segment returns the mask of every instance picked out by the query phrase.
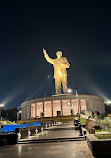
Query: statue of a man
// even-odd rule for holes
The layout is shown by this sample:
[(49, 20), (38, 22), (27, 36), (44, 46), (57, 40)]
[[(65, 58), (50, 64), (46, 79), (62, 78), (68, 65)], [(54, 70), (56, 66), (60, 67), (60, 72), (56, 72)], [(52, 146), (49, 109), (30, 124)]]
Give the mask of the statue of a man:
[(44, 56), (49, 63), (52, 64), (53, 64), (54, 70), (54, 74), (55, 84), (56, 94), (61, 94), (61, 82), (63, 87), (63, 91), (66, 95), (67, 91), (67, 73), (66, 68), (69, 68), (70, 66), (66, 57), (62, 57), (62, 53), (61, 51), (57, 51), (56, 56), (57, 54), (57, 58), (55, 59), (51, 59), (46, 52), (46, 51), (47, 50), (43, 49)]

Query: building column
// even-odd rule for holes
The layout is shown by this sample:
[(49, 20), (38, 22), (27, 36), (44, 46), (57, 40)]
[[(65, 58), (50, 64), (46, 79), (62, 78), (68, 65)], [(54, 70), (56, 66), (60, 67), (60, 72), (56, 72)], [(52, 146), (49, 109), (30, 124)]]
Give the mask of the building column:
[(21, 120), (23, 120), (23, 108), (21, 106)]
[(44, 101), (43, 103), (43, 113), (45, 117), (44, 110)]
[(35, 105), (35, 118), (37, 115), (37, 111), (36, 102)]
[(52, 113), (52, 118), (53, 116), (53, 101), (51, 101)]
[(27, 119), (30, 119), (30, 105), (27, 105)]
[(27, 108), (26, 110), (26, 105), (24, 108), (24, 119), (26, 120), (27, 119), (26, 112)]
[(28, 107), (27, 106), (29, 105), (26, 105), (25, 109), (26, 113), (26, 121), (27, 119), (27, 115), (28, 117), (27, 111)]
[(29, 107), (30, 111), (30, 121), (31, 119), (31, 104), (29, 105), (30, 109)]
[(75, 107), (74, 103), (74, 102), (75, 101), (71, 100), (73, 108), (73, 116), (75, 113), (74, 105)]
[(61, 104), (61, 114), (63, 117), (63, 109), (62, 104), (62, 100), (60, 100)]
[(74, 114), (74, 110), (72, 104), (72, 100), (70, 100), (70, 112), (73, 110), (72, 116)]

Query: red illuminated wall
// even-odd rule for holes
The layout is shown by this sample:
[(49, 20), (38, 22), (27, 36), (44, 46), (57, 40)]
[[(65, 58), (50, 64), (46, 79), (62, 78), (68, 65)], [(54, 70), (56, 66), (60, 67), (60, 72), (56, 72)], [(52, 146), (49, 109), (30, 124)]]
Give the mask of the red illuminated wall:
[[(62, 106), (63, 116), (66, 116), (71, 115), (71, 107), (74, 112), (75, 115), (76, 113), (77, 115), (78, 111), (77, 99), (75, 99), (71, 101), (72, 102), (70, 106), (70, 101), (71, 100), (62, 100)], [(31, 104), (31, 117), (40, 116), (41, 116), (41, 112), (43, 112), (43, 103), (41, 102), (37, 102), (36, 105), (36, 109), (35, 107), (35, 103)], [(44, 102), (44, 117), (52, 117), (52, 110), (51, 101), (48, 101)], [(60, 100), (57, 100), (53, 101), (53, 116), (57, 116), (57, 111), (61, 111), (61, 102)], [(81, 110), (86, 110), (86, 101), (85, 99), (82, 99), (80, 100)], [(27, 111), (27, 115), (30, 115), (28, 113)], [(28, 117), (30, 116), (26, 116)]]
[(70, 100), (62, 100), (62, 104), (63, 116), (71, 115)]
[(43, 112), (43, 103), (41, 102), (37, 102), (36, 105), (36, 116), (41, 116), (41, 112)]
[(31, 105), (31, 117), (35, 117), (35, 103), (34, 103), (32, 104)]
[(86, 110), (86, 101), (87, 100), (83, 99), (81, 101), (80, 99), (81, 109), (82, 110)]
[(53, 116), (57, 116), (57, 111), (61, 111), (61, 104), (60, 100), (55, 100), (57, 101), (53, 101)]
[(52, 112), (51, 101), (48, 101), (44, 102), (44, 117), (52, 117)]
[(74, 110), (74, 114), (75, 116), (78, 112), (77, 101), (76, 99), (74, 100), (72, 100), (72, 102)]

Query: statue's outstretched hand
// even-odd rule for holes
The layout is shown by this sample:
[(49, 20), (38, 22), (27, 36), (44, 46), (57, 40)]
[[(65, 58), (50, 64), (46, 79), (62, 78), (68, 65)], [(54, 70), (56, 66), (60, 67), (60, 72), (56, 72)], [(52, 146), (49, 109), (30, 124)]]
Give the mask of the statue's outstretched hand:
[(49, 63), (53, 64), (53, 59), (51, 59), (44, 48), (43, 49), (43, 53), (45, 58)]
[(43, 47), (43, 52), (45, 56), (47, 54), (45, 49)]

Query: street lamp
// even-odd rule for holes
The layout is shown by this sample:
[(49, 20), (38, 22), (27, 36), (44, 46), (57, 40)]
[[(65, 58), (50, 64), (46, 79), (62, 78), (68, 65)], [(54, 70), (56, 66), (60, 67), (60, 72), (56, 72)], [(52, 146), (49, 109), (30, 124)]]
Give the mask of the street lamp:
[[(73, 90), (74, 90), (76, 94), (77, 102), (78, 113), (78, 115), (80, 111), (79, 108), (80, 108), (79, 105), (79, 100), (78, 96), (77, 87), (74, 89)], [(73, 89), (68, 89), (67, 91), (68, 93), (72, 93), (72, 90)]]
[[(80, 110), (79, 100), (78, 96), (77, 87), (74, 89), (73, 90), (75, 91), (77, 100), (78, 113), (79, 117), (78, 121), (78, 125), (80, 133), (80, 136), (83, 136), (81, 127), (80, 118), (80, 114), (81, 108)], [(72, 90), (70, 89), (68, 89), (68, 94), (70, 92), (71, 94)], [(75, 122), (75, 119), (74, 120)]]
[(72, 93), (72, 89), (68, 89), (68, 91), (67, 89), (68, 93)]
[(0, 120), (1, 118), (1, 113), (2, 109), (4, 106), (4, 104), (0, 104)]

